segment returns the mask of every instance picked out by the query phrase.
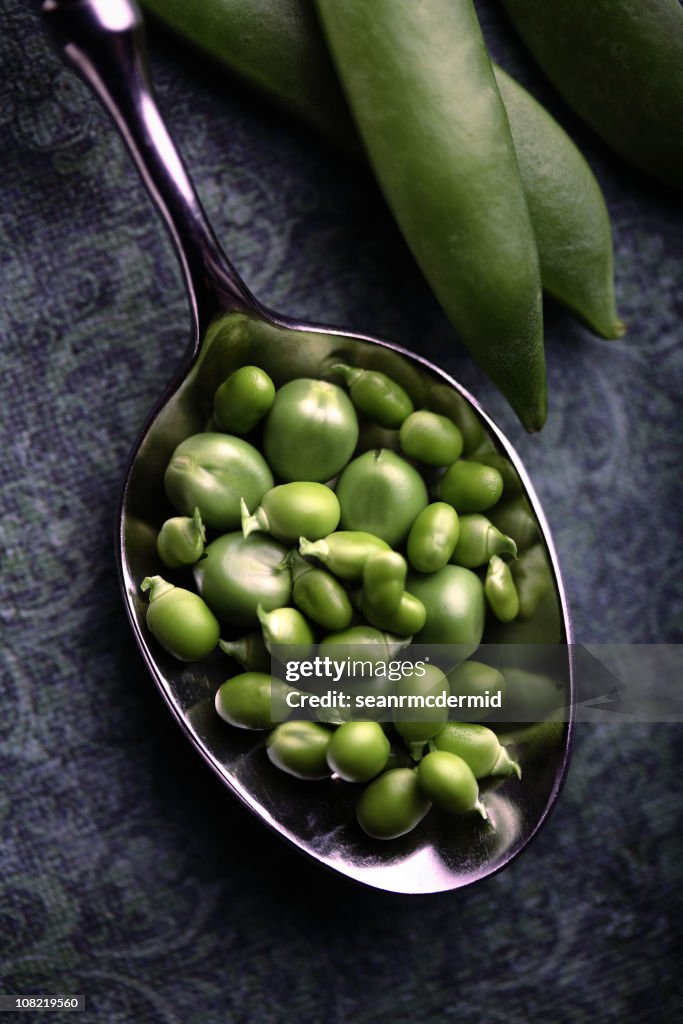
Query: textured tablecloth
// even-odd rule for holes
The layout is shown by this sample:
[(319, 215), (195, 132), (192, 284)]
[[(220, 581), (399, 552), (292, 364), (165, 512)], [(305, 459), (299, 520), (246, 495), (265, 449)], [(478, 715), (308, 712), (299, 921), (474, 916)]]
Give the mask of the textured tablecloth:
[[(80, 1019), (108, 1022), (386, 1022), (493, 1024), (666, 1021), (680, 1014), (681, 826), (679, 726), (582, 725), (562, 801), (534, 845), (506, 871), (464, 891), (427, 898), (381, 894), (324, 872), (271, 836), (220, 786), (171, 721), (133, 643), (118, 589), (112, 543), (116, 502), (127, 456), (142, 420), (182, 355), (189, 329), (186, 303), (173, 252), (115, 132), (86, 90), (52, 55), (29, 5), (5, 0), (0, 11), (0, 188), (2, 482), (2, 619), (0, 991), (15, 993), (86, 993), (88, 1009)], [(683, 226), (679, 199), (616, 159), (546, 87), (492, 2), (479, 5), (495, 57), (548, 104), (582, 147), (603, 186), (615, 229), (617, 301), (630, 332), (617, 344), (596, 340), (555, 304), (546, 306), (551, 415), (541, 435), (529, 438), (463, 349), (421, 279), (367, 171), (154, 27), (149, 44), (159, 99), (219, 235), (254, 292), (276, 309), (389, 337), (443, 365), (482, 400), (523, 455), (555, 535), (580, 642), (683, 642), (683, 578), (681, 545), (683, 370)]]

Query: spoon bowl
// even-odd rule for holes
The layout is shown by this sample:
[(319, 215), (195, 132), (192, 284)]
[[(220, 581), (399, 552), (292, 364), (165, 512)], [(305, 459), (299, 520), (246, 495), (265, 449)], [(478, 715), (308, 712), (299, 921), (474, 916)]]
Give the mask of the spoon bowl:
[[(117, 552), (122, 590), (134, 634), (150, 672), (180, 726), (221, 780), (264, 822), (304, 853), (349, 877), (383, 890), (407, 893), (445, 892), (498, 871), (525, 847), (547, 817), (558, 796), (568, 766), (573, 735), (571, 626), (558, 565), (545, 518), (524, 468), (509, 442), (477, 403), (457, 382), (422, 358), (380, 339), (295, 321), (268, 310), (250, 293), (219, 245), (154, 102), (145, 61), (141, 17), (132, 0), (42, 0), (43, 19), (57, 51), (89, 85), (112, 116), (173, 239), (185, 279), (192, 320), (191, 340), (183, 364), (150, 415), (130, 458), (119, 510)], [(141, 580), (158, 572), (157, 532), (172, 511), (163, 488), (163, 475), (173, 450), (188, 436), (208, 428), (215, 389), (236, 368), (254, 363), (262, 367), (278, 386), (299, 377), (321, 377), (336, 362), (385, 372), (405, 388), (417, 408), (430, 408), (462, 424), (477, 438), (477, 451), (502, 455), (524, 508), (532, 520), (552, 583), (533, 616), (511, 629), (488, 630), (486, 642), (559, 647), (558, 672), (564, 715), (508, 729), (522, 768), (522, 779), (511, 778), (490, 787), (485, 799), (494, 829), (467, 818), (450, 819), (433, 811), (415, 832), (386, 844), (371, 840), (356, 825), (353, 807), (359, 791), (337, 780), (303, 784), (278, 771), (263, 754), (264, 735), (230, 728), (216, 714), (213, 697), (221, 683), (239, 669), (219, 650), (199, 664), (178, 663), (157, 644), (145, 625), (147, 602), (140, 590)]]

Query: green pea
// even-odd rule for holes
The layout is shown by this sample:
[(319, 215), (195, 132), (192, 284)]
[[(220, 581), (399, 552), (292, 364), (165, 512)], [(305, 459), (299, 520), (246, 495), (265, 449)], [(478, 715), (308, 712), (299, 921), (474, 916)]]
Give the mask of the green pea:
[(492, 776), (506, 776), (515, 775), (521, 779), (521, 768), (510, 756), (505, 746), (501, 744), (495, 732), (487, 727), (476, 723), (448, 722), (444, 727), (430, 742), (430, 748), (437, 750), (446, 751), (459, 756), (468, 764), (476, 779)]
[(294, 542), (302, 536), (314, 541), (322, 538), (336, 529), (340, 516), (340, 507), (336, 494), (328, 487), (318, 482), (293, 482), (274, 487), (263, 496), (260, 505), (251, 516), (246, 504), (242, 501), (242, 529), (245, 537), (256, 531), (267, 532), (281, 541)]
[(341, 509), (341, 525), (344, 530), (369, 532), (382, 539), (392, 546), (399, 546), (405, 539), (416, 517), (428, 503), (426, 486), (420, 474), (406, 461), (391, 451), (380, 450), (365, 453), (348, 464), (339, 477), (336, 492)]
[(279, 389), (265, 423), (263, 439), (265, 455), (274, 472), (285, 481), (312, 481), (322, 483), (335, 477), (351, 458), (358, 439), (358, 422), (354, 408), (345, 392), (335, 384), (307, 378), (300, 378), (288, 382)]
[(521, 481), (517, 471), (509, 459), (495, 450), (487, 451), (477, 451), (476, 461), (496, 469), (500, 474), (503, 480), (503, 492), (507, 498), (517, 497), (523, 494)]
[(452, 563), (472, 569), (486, 565), (494, 554), (505, 554), (515, 557), (517, 550), (514, 540), (504, 535), (482, 514), (460, 515), (459, 521), (460, 527), (459, 536), (451, 558)]
[(409, 637), (416, 636), (424, 626), (426, 621), (426, 609), (420, 600), (406, 590), (401, 593), (398, 606), (393, 612), (379, 612), (363, 591), (361, 598), (360, 609), (367, 621), (378, 628), (400, 636)]
[(219, 647), (223, 652), (236, 660), (240, 666), (249, 671), (270, 672), (271, 666), (271, 657), (264, 643), (262, 631), (258, 630), (233, 641), (219, 640)]
[(407, 564), (402, 555), (393, 551), (380, 551), (370, 555), (366, 561), (363, 570), (363, 599), (380, 615), (396, 612), (403, 596), (407, 572)]
[(286, 560), (287, 549), (269, 536), (260, 534), (245, 538), (240, 531), (220, 536), (207, 546), (204, 558), (194, 566), (194, 578), (200, 594), (220, 618), (237, 626), (252, 626), (258, 623), (257, 608), (260, 603), (266, 611), (288, 605), (291, 597), (291, 572)]
[(495, 554), (490, 560), (484, 585), (485, 594), (491, 610), (498, 620), (504, 623), (513, 621), (519, 613), (519, 599), (509, 565)]
[(403, 452), (409, 457), (431, 466), (449, 466), (460, 456), (463, 448), (463, 437), (459, 430), (450, 419), (424, 409), (413, 413), (404, 420), (400, 429), (400, 441)]
[[(396, 711), (395, 729), (408, 746), (414, 757), (420, 757), (426, 742), (438, 733), (443, 727), (448, 718), (447, 700), (450, 694), (449, 680), (438, 667), (424, 662), (421, 666), (415, 665), (412, 672), (405, 672), (396, 687), (396, 694), (407, 699), (400, 710)], [(414, 702), (412, 709), (413, 718), (403, 718), (411, 714), (410, 701)]]
[(386, 840), (397, 838), (413, 830), (430, 810), (431, 803), (420, 787), (415, 770), (408, 768), (397, 768), (382, 774), (368, 785), (357, 804), (356, 815), (360, 827), (372, 838)]
[(146, 613), (146, 623), (152, 633), (165, 650), (178, 660), (192, 662), (201, 660), (214, 650), (219, 640), (220, 628), (216, 617), (201, 597), (191, 591), (171, 585), (160, 576), (143, 578), (141, 589), (149, 592), (149, 603)]
[(466, 761), (455, 754), (445, 751), (438, 750), (429, 753), (423, 758), (417, 769), (418, 782), (426, 797), (442, 809), (450, 813), (460, 814), (475, 810), (486, 820), (487, 816), (486, 809), (479, 799), (479, 791), (476, 778)]
[(460, 512), (481, 512), (495, 505), (503, 493), (503, 478), (496, 468), (475, 461), (459, 460), (448, 469), (442, 478), (439, 485), (440, 497), (449, 503)]
[(387, 428), (398, 428), (413, 410), (413, 404), (408, 394), (399, 384), (380, 371), (360, 369), (342, 364), (337, 364), (330, 367), (331, 371), (340, 375), (349, 389), (351, 400), (356, 408), (370, 419)]
[(525, 551), (539, 540), (539, 531), (536, 518), (533, 516), (525, 499), (521, 498), (497, 506), (488, 512), (488, 517), (495, 527), (515, 541), (518, 553)]
[[(448, 673), (451, 694), (459, 699), (459, 709), (466, 712), (466, 720), (475, 722), (490, 715), (492, 707), (497, 709), (504, 706), (507, 688), (505, 677), (496, 669), (484, 663), (469, 660), (460, 664)], [(491, 700), (495, 698), (497, 703), (492, 705)]]
[(319, 646), (320, 656), (340, 660), (348, 659), (352, 662), (362, 662), (370, 660), (386, 662), (395, 657), (409, 643), (405, 638), (391, 635), (369, 625), (358, 625), (326, 635), (321, 641)]
[(207, 432), (193, 435), (185, 440), (175, 449), (164, 475), (164, 485), (170, 501), (179, 512), (189, 516), (198, 508), (205, 526), (219, 530), (232, 530), (240, 525), (240, 498), (254, 508), (273, 485), (272, 474), (262, 455), (256, 448), (240, 438), (218, 433)]
[(465, 658), (477, 648), (482, 640), (485, 618), (485, 604), (483, 586), (478, 577), (469, 570), (458, 566), (448, 565), (428, 576), (410, 572), (406, 588), (423, 603), (426, 611), (426, 623), (416, 638), (419, 643), (459, 645), (460, 649), (459, 658)]
[(262, 628), (264, 643), (269, 653), (276, 655), (279, 660), (304, 660), (311, 656), (315, 643), (315, 637), (312, 629), (300, 611), (291, 607), (282, 607), (267, 612), (259, 605), (257, 610), (258, 618)]
[(548, 557), (541, 543), (534, 545), (522, 554), (512, 567), (512, 574), (519, 600), (519, 619), (527, 621), (532, 618), (545, 596), (552, 587), (552, 577)]
[(467, 457), (479, 446), (486, 436), (480, 419), (470, 403), (449, 385), (437, 384), (430, 389), (428, 403), (430, 409), (446, 417), (456, 425), (463, 439), (463, 455)]
[(312, 542), (302, 537), (299, 548), (302, 556), (318, 558), (336, 576), (344, 580), (357, 581), (361, 579), (365, 563), (370, 554), (379, 551), (389, 551), (389, 545), (379, 537), (363, 531), (338, 531), (317, 542)]
[(327, 751), (327, 762), (330, 769), (345, 781), (353, 783), (367, 782), (385, 769), (390, 753), (390, 744), (382, 728), (378, 723), (370, 721), (355, 721), (343, 724), (336, 730), (331, 739)]
[(444, 567), (450, 560), (459, 536), (459, 521), (457, 513), (452, 506), (444, 502), (434, 502), (426, 507), (416, 518), (410, 530), (407, 541), (407, 554), (412, 567), (421, 573), (432, 573)]
[(291, 689), (281, 681), (261, 672), (245, 672), (232, 677), (220, 686), (215, 696), (215, 706), (219, 716), (231, 725), (241, 728), (255, 730), (269, 730), (274, 725), (273, 704), (279, 698), (283, 700)]
[(251, 431), (269, 411), (275, 398), (275, 386), (266, 372), (257, 366), (247, 365), (235, 370), (216, 390), (213, 403), (214, 417), (219, 427), (227, 432), (242, 435)]
[(292, 596), (293, 602), (306, 617), (329, 631), (343, 630), (349, 625), (353, 616), (353, 608), (348, 595), (339, 581), (328, 571), (311, 565), (296, 553), (292, 565), (293, 582)]
[(317, 780), (329, 777), (331, 773), (326, 757), (332, 736), (331, 730), (316, 722), (308, 721), (288, 721), (277, 726), (269, 736), (266, 742), (266, 751), (269, 758), (274, 765), (289, 774), (301, 779), (310, 780)]
[(200, 558), (203, 552), (206, 536), (199, 509), (195, 508), (192, 517), (181, 516), (168, 519), (163, 524), (157, 538), (157, 551), (164, 565), (170, 568), (176, 568), (192, 564)]

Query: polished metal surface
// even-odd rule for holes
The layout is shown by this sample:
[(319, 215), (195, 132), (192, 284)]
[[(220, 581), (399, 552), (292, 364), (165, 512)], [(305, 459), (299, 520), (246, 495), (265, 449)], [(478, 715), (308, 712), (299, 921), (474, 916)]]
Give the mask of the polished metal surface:
[[(131, 457), (120, 502), (118, 556), (121, 584), (132, 628), (151, 674), (179, 724), (214, 771), (254, 813), (297, 848), (331, 868), (373, 887), (403, 893), (439, 892), (456, 888), (498, 871), (524, 848), (548, 815), (559, 794), (571, 754), (573, 677), (571, 625), (557, 559), (544, 515), (523, 466), (510, 444), (474, 399), (458, 383), (425, 360), (377, 338), (295, 322), (265, 309), (251, 294), (220, 247), (154, 101), (146, 67), (141, 16), (132, 0), (43, 0), (42, 17), (57, 50), (95, 92), (112, 117), (174, 241), (184, 276), (192, 315), (191, 340), (183, 367), (152, 411)], [(531, 621), (485, 635), (485, 642), (564, 645), (562, 680), (570, 721), (550, 721), (515, 727), (510, 733), (524, 775), (498, 782), (485, 793), (493, 828), (473, 815), (451, 819), (432, 811), (416, 831), (388, 844), (368, 839), (356, 825), (353, 810), (358, 788), (335, 781), (304, 784), (274, 769), (263, 752), (263, 735), (233, 729), (219, 719), (212, 704), (215, 690), (237, 667), (219, 651), (197, 666), (177, 662), (165, 653), (148, 633), (144, 620), (147, 603), (139, 591), (141, 579), (158, 571), (156, 532), (170, 511), (163, 487), (163, 473), (173, 448), (188, 435), (206, 427), (216, 386), (236, 367), (250, 363), (262, 365), (278, 385), (296, 377), (320, 375), (331, 362), (343, 361), (383, 370), (400, 381), (416, 403), (442, 412), (466, 402), (484, 428), (494, 449), (509, 458), (545, 549), (554, 584)]]

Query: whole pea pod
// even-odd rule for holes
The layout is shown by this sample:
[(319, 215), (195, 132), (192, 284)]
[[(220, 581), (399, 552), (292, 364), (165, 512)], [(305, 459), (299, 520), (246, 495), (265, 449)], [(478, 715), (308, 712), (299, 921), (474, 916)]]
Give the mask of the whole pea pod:
[(595, 0), (579, 3), (573, 0), (502, 0), (505, 9), (530, 52), (569, 105), (621, 156), (645, 171), (678, 188), (683, 188), (683, 8), (678, 0)]
[[(570, 308), (596, 333), (608, 339), (624, 333), (614, 305), (612, 240), (608, 214), (599, 185), (586, 161), (564, 130), (527, 91), (495, 64), (494, 73), (506, 109), (539, 254), (543, 289)], [(360, 144), (312, 6), (305, 0), (193, 0), (142, 0), (145, 7), (241, 77), (280, 102), (348, 150), (360, 151)]]
[(357, 145), (356, 133), (324, 44), (312, 5), (304, 0), (167, 0), (142, 0), (143, 6), (208, 53), (224, 63), (253, 86), (271, 95), (296, 114), (303, 117), (325, 133), (334, 130), (334, 136), (350, 148)]
[(530, 94), (500, 68), (494, 68), (496, 80), (508, 115), (520, 172), (538, 248), (543, 290), (563, 304), (600, 337), (614, 339), (621, 337), (627, 328), (619, 318), (615, 305), (613, 244), (609, 213), (599, 185), (588, 163), (564, 130)]
[(399, 13), (394, 0), (316, 0), (324, 31), (376, 177), (407, 242), (439, 302), (473, 356), (510, 402), (526, 429), (541, 429), (547, 412), (539, 259), (508, 121), (471, 0), (423, 0), (418, 8), (402, 6)]

